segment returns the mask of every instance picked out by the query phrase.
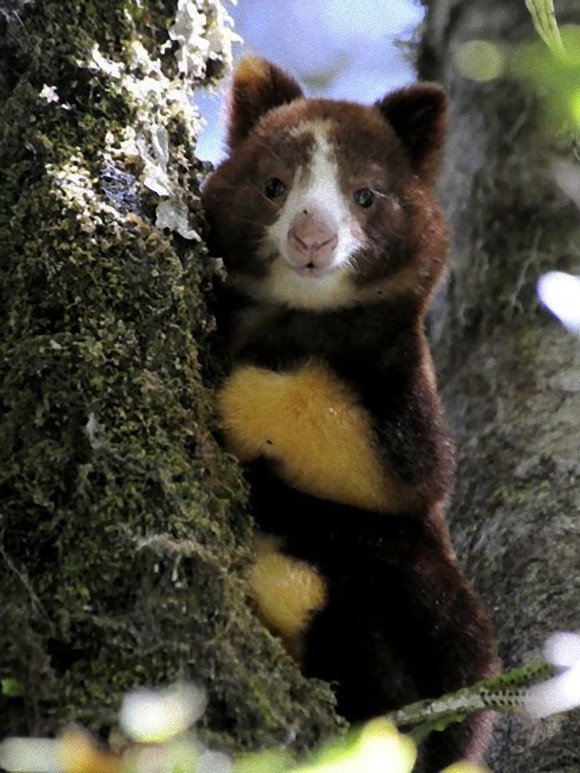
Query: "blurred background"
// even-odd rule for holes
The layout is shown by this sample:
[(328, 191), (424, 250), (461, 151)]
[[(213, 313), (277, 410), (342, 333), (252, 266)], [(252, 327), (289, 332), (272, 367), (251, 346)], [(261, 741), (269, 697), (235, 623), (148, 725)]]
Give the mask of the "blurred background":
[[(304, 0), (239, 0), (237, 5), (228, 4), (226, 9), (234, 20), (234, 28), (244, 42), (234, 48), (236, 59), (247, 51), (266, 57), (287, 70), (304, 85), (308, 96), (320, 96), (348, 99), (370, 104), (386, 92), (416, 79), (409, 47), (423, 18), (424, 10), (417, 0), (317, 0), (311, 3)], [(198, 90), (194, 98), (207, 125), (198, 143), (198, 157), (216, 164), (223, 156), (222, 105), (223, 93)]]

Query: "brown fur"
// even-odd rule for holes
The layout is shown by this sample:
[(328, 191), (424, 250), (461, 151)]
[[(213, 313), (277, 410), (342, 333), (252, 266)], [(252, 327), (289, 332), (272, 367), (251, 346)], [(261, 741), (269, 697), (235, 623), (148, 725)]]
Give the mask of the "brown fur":
[(285, 102), (290, 102), (302, 94), (301, 88), (295, 81), (257, 57), (247, 56), (239, 63), (230, 97), (228, 132), (228, 144), (232, 149), (247, 136), (262, 115)]
[[(422, 698), (434, 697), (490, 675), (498, 668), (490, 622), (460, 569), (449, 538), (443, 512), (453, 479), (453, 448), (441, 412), (423, 319), (445, 264), (448, 234), (433, 188), (445, 131), (446, 97), (435, 84), (416, 84), (384, 97), (373, 108), (347, 102), (305, 99), (295, 81), (269, 63), (253, 59), (241, 65), (233, 82), (230, 122), (230, 156), (210, 177), (203, 193), (213, 253), (223, 257), (229, 273), (220, 317), (231, 344), (235, 364), (218, 394), (218, 410), (227, 443), (245, 464), (252, 489), (252, 508), (263, 537), (250, 583), (260, 616), (281, 636), (306, 673), (335, 683), (339, 709), (350, 721), (358, 721)], [(322, 132), (338, 161), (339, 203), (346, 202), (345, 223), (359, 241), (341, 278), (344, 286), (323, 308), (306, 308), (270, 299), (268, 282), (275, 263), (283, 258), (264, 239), (284, 208), (287, 194), (268, 198), (264, 182), (275, 177), (290, 189), (301, 168), (308, 168), (318, 132)], [(489, 736), (489, 717), (477, 717), (428, 738), (415, 770), (430, 773), (461, 757), (476, 758), (483, 752)], [(370, 207), (358, 207), (354, 193), (364, 187), (376, 192)]]

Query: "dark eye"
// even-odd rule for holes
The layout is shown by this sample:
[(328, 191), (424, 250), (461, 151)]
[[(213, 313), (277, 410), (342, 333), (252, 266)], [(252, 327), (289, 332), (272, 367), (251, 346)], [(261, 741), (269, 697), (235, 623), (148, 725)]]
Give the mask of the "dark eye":
[(353, 195), (354, 201), (360, 206), (364, 208), (369, 208), (373, 203), (375, 198), (375, 194), (371, 190), (367, 188), (363, 188), (356, 191)]
[(286, 187), (284, 183), (278, 178), (273, 177), (267, 180), (264, 187), (264, 192), (267, 198), (272, 199), (276, 198), (280, 196), (286, 191)]

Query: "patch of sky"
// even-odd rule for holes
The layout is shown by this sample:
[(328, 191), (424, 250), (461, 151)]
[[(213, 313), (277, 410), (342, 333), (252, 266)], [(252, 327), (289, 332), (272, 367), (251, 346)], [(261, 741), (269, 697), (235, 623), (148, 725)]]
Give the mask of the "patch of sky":
[[(237, 47), (236, 58), (247, 51), (263, 56), (281, 66), (304, 84), (309, 95), (346, 99), (370, 103), (388, 91), (416, 79), (414, 68), (399, 41), (411, 40), (414, 30), (423, 18), (423, 8), (412, 0), (358, 0), (352, 3), (341, 0), (321, 0), (315, 3), (297, 0), (238, 0), (238, 5), (230, 7), (229, 12), (234, 19), (236, 30), (245, 43)], [(198, 156), (217, 164), (224, 156), (222, 101), (225, 87), (215, 93), (199, 90), (194, 99), (207, 123), (198, 143)]]

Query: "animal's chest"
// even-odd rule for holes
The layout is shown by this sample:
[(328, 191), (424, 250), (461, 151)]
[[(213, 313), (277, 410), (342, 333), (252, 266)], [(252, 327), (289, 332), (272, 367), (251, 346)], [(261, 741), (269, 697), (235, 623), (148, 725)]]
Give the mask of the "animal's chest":
[(242, 461), (250, 461), (261, 456), (277, 460), (282, 476), (289, 485), (318, 497), (371, 510), (391, 511), (400, 493), (400, 485), (386, 467), (377, 448), (370, 418), (350, 388), (342, 382), (324, 364), (311, 360), (292, 372), (278, 372), (249, 365), (238, 366), (228, 378), (218, 392), (218, 410), (229, 449)]

